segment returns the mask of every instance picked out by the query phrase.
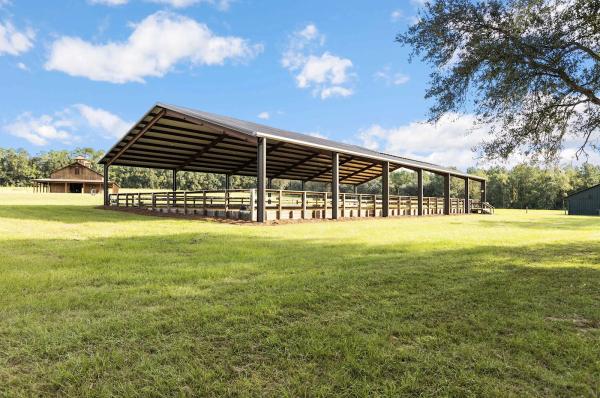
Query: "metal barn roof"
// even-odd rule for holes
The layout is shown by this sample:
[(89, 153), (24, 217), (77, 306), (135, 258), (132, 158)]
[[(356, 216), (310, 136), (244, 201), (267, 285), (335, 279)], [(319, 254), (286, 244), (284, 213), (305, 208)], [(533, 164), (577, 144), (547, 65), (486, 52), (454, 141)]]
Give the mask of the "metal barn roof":
[(325, 139), (202, 111), (161, 103), (157, 103), (119, 142), (112, 147), (100, 162), (104, 164), (206, 172), (252, 176), (256, 176), (256, 154), (257, 140), (262, 137), (267, 138), (267, 177), (330, 182), (331, 178), (331, 152), (338, 152), (340, 156), (340, 183), (359, 184), (379, 177), (382, 172), (382, 162), (390, 161), (390, 170), (401, 168), (418, 169), (480, 181), (485, 178), (430, 163), (382, 153), (358, 146)]

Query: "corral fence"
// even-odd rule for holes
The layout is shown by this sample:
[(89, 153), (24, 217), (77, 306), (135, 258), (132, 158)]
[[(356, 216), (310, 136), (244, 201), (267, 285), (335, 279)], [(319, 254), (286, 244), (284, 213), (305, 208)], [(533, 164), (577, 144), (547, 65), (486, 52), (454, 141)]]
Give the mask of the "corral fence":
[[(231, 189), (225, 190), (178, 191), (142, 192), (110, 194), (109, 199), (109, 206), (122, 208), (141, 209), (166, 213), (176, 213), (221, 218), (241, 219), (251, 221), (256, 220), (257, 204), (257, 194), (255, 189)], [(297, 191), (267, 189), (265, 201), (267, 220), (300, 219), (331, 218), (332, 199), (331, 192)], [(383, 196), (375, 194), (339, 193), (339, 213), (341, 217), (381, 217), (383, 210)], [(418, 216), (418, 196), (389, 195), (389, 216)], [(423, 197), (423, 215), (439, 215), (444, 214), (445, 201), (444, 197)], [(465, 199), (450, 198), (449, 214), (465, 214)], [(470, 199), (469, 203), (471, 211), (486, 212), (486, 202)]]

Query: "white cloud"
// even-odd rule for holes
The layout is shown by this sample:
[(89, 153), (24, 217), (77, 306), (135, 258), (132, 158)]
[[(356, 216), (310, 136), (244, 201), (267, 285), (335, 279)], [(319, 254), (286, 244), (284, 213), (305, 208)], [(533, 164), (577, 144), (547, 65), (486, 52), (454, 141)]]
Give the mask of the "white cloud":
[(56, 142), (67, 144), (80, 139), (81, 134), (99, 134), (106, 138), (119, 138), (126, 133), (132, 123), (126, 122), (119, 117), (105, 110), (82, 104), (77, 104), (50, 115), (46, 114), (38, 117), (29, 112), (21, 114), (13, 123), (2, 126), (2, 130), (14, 136), (22, 138), (37, 146), (44, 146)]
[(401, 10), (395, 10), (390, 14), (390, 18), (392, 22), (396, 22), (401, 20), (403, 18), (403, 14)]
[(375, 124), (359, 132), (358, 136), (363, 146), (371, 149), (447, 166), (454, 166), (464, 169), (475, 164), (475, 155), (471, 149), (485, 138), (485, 129), (475, 129), (471, 132), (474, 127), (476, 119), (472, 114), (447, 114), (436, 124), (424, 122), (412, 122), (403, 126), (388, 128)]
[(421, 21), (420, 17), (415, 15), (416, 16), (411, 16), (408, 21), (409, 21), (409, 25), (415, 25)]
[(411, 3), (413, 7), (418, 8), (424, 7), (428, 1), (429, 0), (410, 0), (410, 4)]
[(197, 4), (201, 3), (205, 3), (216, 6), (218, 9), (225, 10), (229, 9), (230, 5), (232, 1), (230, 0), (149, 0), (155, 3), (169, 5), (176, 8), (183, 8), (191, 6)]
[(267, 111), (259, 113), (257, 117), (261, 119), (266, 120), (270, 119), (270, 115), (269, 112), (265, 112)]
[[(582, 143), (581, 137), (577, 134), (570, 133), (566, 135), (563, 148), (559, 156), (559, 163), (566, 165), (576, 165), (581, 164), (587, 161), (593, 164), (600, 164), (600, 152), (592, 147), (587, 147), (585, 153), (577, 153)], [(589, 144), (600, 148), (600, 139), (591, 137)]]
[(262, 45), (252, 45), (242, 38), (231, 36), (217, 36), (205, 25), (187, 17), (167, 12), (161, 11), (147, 17), (138, 24), (133, 25), (133, 32), (126, 41), (101, 44), (87, 42), (77, 37), (61, 37), (52, 44), (50, 54), (45, 66), (47, 70), (61, 71), (73, 76), (87, 77), (92, 80), (116, 83), (143, 82), (145, 77), (160, 77), (171, 71), (178, 63), (187, 62), (192, 66), (211, 65), (223, 65), (227, 60), (244, 61), (252, 58), (262, 51)]
[(25, 64), (22, 62), (18, 62), (17, 65), (18, 68), (24, 71), (29, 71), (29, 67)]
[(116, 6), (123, 5), (129, 2), (127, 1), (129, 0), (90, 0), (88, 1), (92, 4), (98, 4), (112, 6)]
[(348, 79), (347, 70), (352, 67), (352, 62), (348, 59), (341, 58), (326, 52), (320, 56), (311, 55), (306, 58), (300, 71), (300, 73), (295, 77), (299, 88), (305, 88), (309, 87), (313, 84), (323, 85), (329, 83), (336, 85), (345, 83)]
[[(414, 9), (418, 11), (423, 8), (424, 8), (427, 3), (430, 0), (410, 0), (410, 2)], [(406, 19), (408, 23), (409, 27), (410, 26), (414, 25), (420, 22), (420, 17), (417, 15), (411, 15), (413, 16), (408, 16)]]
[[(465, 170), (469, 167), (478, 165), (478, 153), (474, 152), (473, 148), (488, 138), (489, 129), (477, 125), (475, 116), (470, 114), (449, 113), (443, 116), (438, 123), (433, 124), (423, 121), (418, 121), (395, 127), (386, 128), (376, 123), (358, 132), (357, 137), (359, 144), (370, 149), (446, 166), (453, 166)], [(595, 164), (600, 163), (600, 152), (590, 150), (589, 157), (576, 159), (575, 155), (581, 141), (573, 137), (565, 140), (563, 149), (559, 155), (559, 163), (577, 165), (587, 161)], [(516, 153), (504, 160), (486, 161), (481, 166), (499, 165), (509, 168), (529, 160), (525, 155)]]
[(318, 39), (322, 45), (323, 44), (324, 44), (325, 37), (319, 32), (317, 27), (313, 24), (308, 24), (305, 28), (297, 32), (298, 36), (303, 38), (308, 41), (314, 40)]
[(80, 115), (84, 118), (88, 125), (104, 133), (105, 136), (109, 137), (120, 138), (128, 131), (132, 124), (105, 110), (98, 108), (94, 108), (84, 104), (78, 104), (73, 106), (79, 111)]
[(62, 127), (63, 126), (62, 119), (53, 116), (45, 115), (36, 118), (30, 113), (24, 113), (17, 118), (13, 123), (3, 126), (3, 129), (14, 136), (22, 138), (37, 146), (42, 146), (46, 145), (51, 141), (59, 141), (63, 143), (68, 143), (72, 136), (70, 132)]
[(339, 96), (340, 97), (345, 97), (349, 96), (353, 94), (353, 91), (350, 89), (338, 86), (330, 86), (332, 87), (327, 87), (322, 89), (320, 95), (322, 100), (323, 99), (327, 99), (327, 98)]
[(345, 86), (351, 82), (353, 75), (352, 71), (353, 65), (350, 59), (340, 57), (327, 51), (319, 55), (314, 54), (324, 44), (325, 38), (318, 30), (314, 24), (310, 24), (291, 35), (287, 51), (283, 54), (281, 62), (284, 67), (295, 74), (296, 86), (303, 89), (310, 88), (315, 96), (325, 99), (336, 96), (346, 97), (353, 94), (353, 90)]
[(391, 68), (388, 64), (374, 74), (374, 79), (384, 81), (388, 85), (401, 85), (406, 83), (411, 79), (408, 75), (398, 72), (392, 72)]
[[(212, 5), (216, 7), (221, 10), (225, 10), (229, 9), (232, 0), (145, 0), (147, 1), (159, 4), (167, 5), (176, 8), (185, 8), (197, 4), (204, 3)], [(117, 6), (127, 4), (130, 0), (88, 0), (92, 4), (98, 4), (112, 6)]]
[(398, 73), (394, 75), (394, 79), (392, 81), (393, 84), (396, 85), (400, 85), (406, 83), (410, 80), (410, 77), (407, 75), (400, 73)]
[(15, 56), (26, 52), (33, 47), (33, 41), (35, 37), (35, 33), (32, 29), (28, 28), (23, 31), (17, 30), (10, 21), (0, 22), (0, 55), (5, 54), (15, 55)]

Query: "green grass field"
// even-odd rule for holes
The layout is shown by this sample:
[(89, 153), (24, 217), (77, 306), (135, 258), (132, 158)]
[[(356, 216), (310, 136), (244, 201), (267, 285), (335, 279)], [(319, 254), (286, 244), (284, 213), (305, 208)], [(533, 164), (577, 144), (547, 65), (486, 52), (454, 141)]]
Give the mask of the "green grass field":
[(495, 216), (459, 216), (257, 226), (152, 217), (95, 209), (101, 198), (87, 195), (34, 194), (21, 190), (1, 190), (0, 199), (0, 396), (363, 396), (598, 396), (600, 392), (600, 218), (567, 216), (555, 211), (498, 211)]

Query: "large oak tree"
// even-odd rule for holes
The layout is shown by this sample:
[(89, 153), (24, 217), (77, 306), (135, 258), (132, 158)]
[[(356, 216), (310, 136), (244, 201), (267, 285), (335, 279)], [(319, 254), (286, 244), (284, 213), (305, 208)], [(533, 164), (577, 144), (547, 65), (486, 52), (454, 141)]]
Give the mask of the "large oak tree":
[(504, 158), (519, 152), (535, 156), (556, 157), (567, 140), (576, 142), (579, 156), (591, 148), (597, 149), (600, 120), (600, 1), (596, 0), (432, 0), (422, 9), (419, 21), (397, 37), (398, 42), (412, 47), (412, 57), (417, 56), (434, 67), (426, 97), (434, 100), (430, 117), (434, 122), (447, 112), (468, 110), (478, 115), (478, 121), (490, 127), (490, 136), (479, 147), (488, 158)]

